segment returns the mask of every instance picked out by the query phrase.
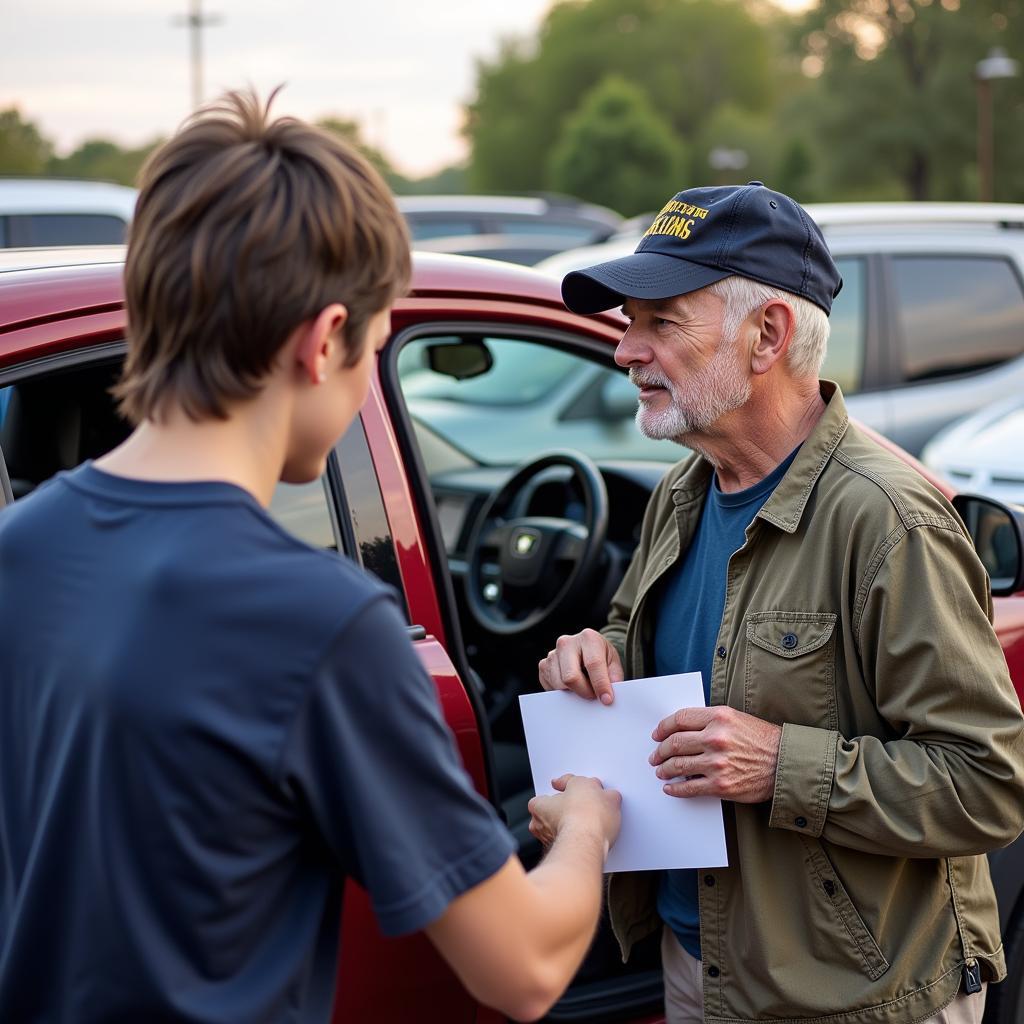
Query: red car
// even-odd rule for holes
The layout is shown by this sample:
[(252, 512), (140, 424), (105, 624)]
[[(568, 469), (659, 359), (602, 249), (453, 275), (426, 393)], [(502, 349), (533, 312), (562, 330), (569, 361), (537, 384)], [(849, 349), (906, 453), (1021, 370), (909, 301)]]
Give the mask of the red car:
[[(454, 442), (429, 420), (427, 393), (456, 415), (461, 394), (508, 410), (535, 408), (553, 382), (593, 381), (595, 364), (615, 376), (612, 354), (624, 326), (617, 313), (585, 318), (566, 312), (553, 282), (532, 272), (485, 261), (436, 256), (417, 258), (413, 290), (394, 310), (392, 339), (381, 355), (368, 403), (332, 456), (322, 481), (277, 490), (270, 512), (307, 541), (343, 552), (400, 589), (407, 607), (410, 636), (432, 677), (467, 768), (478, 788), (503, 809), (527, 865), (540, 855), (526, 828), (526, 803), (532, 791), (515, 698), (536, 687), (536, 664), (558, 634), (602, 622), (610, 595), (628, 564), (649, 494), (679, 450), (666, 445), (640, 458), (608, 455), (634, 425), (602, 388), (588, 384), (565, 410), (533, 460), (522, 466), (506, 465), (499, 451)], [(57, 472), (105, 452), (128, 433), (108, 393), (123, 357), (125, 326), (121, 284), (121, 250), (9, 253), (0, 255), (0, 505), (16, 500)], [(367, 900), (353, 883), (345, 898), (335, 1020), (497, 1022), (501, 1017), (473, 1002), (422, 936), (387, 941), (380, 936)], [(625, 966), (607, 928), (602, 929), (571, 989), (549, 1014), (552, 1021), (661, 1022), (661, 987), (657, 943), (650, 940)], [(1021, 841), (992, 856), (1011, 977), (989, 995), (988, 1024), (1017, 1024), (1024, 1016), (1024, 845)], [(995, 599), (997, 627), (1019, 695), (1024, 696), (1024, 592)], [(540, 557), (513, 559), (513, 530), (530, 535)], [(561, 448), (588, 436), (598, 461)], [(405, 395), (419, 395), (414, 419)]]

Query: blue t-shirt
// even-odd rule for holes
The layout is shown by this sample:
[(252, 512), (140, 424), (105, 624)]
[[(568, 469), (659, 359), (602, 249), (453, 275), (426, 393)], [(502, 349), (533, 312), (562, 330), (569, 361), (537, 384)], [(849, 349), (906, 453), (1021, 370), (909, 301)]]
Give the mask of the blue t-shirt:
[(343, 884), (347, 875), (366, 886), (385, 933), (413, 932), (440, 916), (452, 899), (496, 872), (514, 850), (511, 839), (461, 768), (430, 679), (409, 644), (393, 593), (340, 556), (309, 547), (280, 529), (248, 493), (226, 482), (154, 483), (114, 477), (88, 464), (60, 476), (0, 515), (0, 1020), (14, 1022), (250, 1024), (328, 1021), (333, 993)]
[[(656, 675), (701, 671), (706, 703), (710, 703), (710, 684), (718, 634), (724, 609), (729, 558), (746, 542), (745, 532), (797, 455), (798, 447), (769, 475), (750, 488), (726, 494), (719, 489), (716, 475), (709, 487), (702, 514), (690, 546), (663, 586), (657, 612), (654, 653)], [(660, 917), (673, 931), (684, 948), (695, 958), (700, 958), (700, 934), (696, 869), (666, 870), (659, 886), (657, 906)]]

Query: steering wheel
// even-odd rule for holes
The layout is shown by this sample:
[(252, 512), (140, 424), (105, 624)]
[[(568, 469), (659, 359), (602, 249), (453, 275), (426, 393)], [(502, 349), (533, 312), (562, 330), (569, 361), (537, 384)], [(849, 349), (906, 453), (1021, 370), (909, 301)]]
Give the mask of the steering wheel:
[[(608, 498), (604, 480), (592, 460), (577, 451), (557, 451), (523, 465), (482, 507), (470, 538), (466, 593), (469, 610), (478, 623), (489, 631), (503, 635), (523, 634), (572, 605), (585, 591), (600, 558), (608, 528)], [(569, 468), (580, 487), (584, 501), (584, 521), (580, 523), (566, 518), (539, 516), (506, 518), (524, 487), (539, 474), (555, 465)]]

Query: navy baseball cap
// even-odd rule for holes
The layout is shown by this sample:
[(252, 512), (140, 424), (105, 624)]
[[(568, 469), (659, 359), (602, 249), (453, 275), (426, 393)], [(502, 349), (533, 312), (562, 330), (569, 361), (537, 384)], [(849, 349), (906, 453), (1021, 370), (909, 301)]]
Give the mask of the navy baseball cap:
[(842, 287), (841, 277), (818, 226), (794, 200), (755, 181), (741, 186), (708, 186), (681, 191), (664, 206), (631, 255), (567, 274), (562, 284), (562, 299), (574, 313), (592, 314), (621, 305), (626, 298), (657, 300), (692, 292), (732, 275), (745, 277), (806, 298), (830, 314), (833, 299)]

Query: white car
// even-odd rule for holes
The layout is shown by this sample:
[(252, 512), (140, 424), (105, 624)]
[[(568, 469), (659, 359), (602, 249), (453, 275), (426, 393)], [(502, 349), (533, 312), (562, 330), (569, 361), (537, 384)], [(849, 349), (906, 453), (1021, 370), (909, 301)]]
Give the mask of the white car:
[(135, 189), (104, 182), (38, 178), (14, 179), (0, 178), (0, 249), (81, 245), (123, 244), (138, 193)]
[[(915, 455), (943, 427), (996, 401), (1024, 394), (1024, 204), (922, 203), (808, 204), (807, 211), (821, 227), (845, 283), (833, 306), (831, 338), (823, 375), (840, 382), (852, 414)], [(639, 232), (634, 237), (565, 252), (540, 263), (536, 268), (558, 278), (573, 270), (629, 254), (640, 239)]]
[(993, 404), (978, 412), (957, 422), (940, 433), (924, 449), (923, 462), (950, 481), (958, 490), (980, 494), (1002, 501), (1024, 506), (1024, 393), (1014, 398)]

